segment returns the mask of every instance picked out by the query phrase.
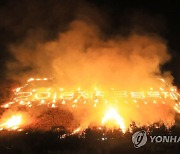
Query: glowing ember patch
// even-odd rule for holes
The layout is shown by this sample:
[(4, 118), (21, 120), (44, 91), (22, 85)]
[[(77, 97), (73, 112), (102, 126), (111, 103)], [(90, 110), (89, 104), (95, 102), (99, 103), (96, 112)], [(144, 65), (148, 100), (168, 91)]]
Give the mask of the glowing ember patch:
[(4, 123), (0, 125), (2, 127), (5, 129), (11, 129), (15, 130), (18, 129), (22, 122), (22, 117), (23, 116), (19, 115), (14, 116), (16, 115), (13, 116)]
[(73, 134), (77, 134), (81, 129), (80, 126), (79, 128), (75, 129), (72, 134), (73, 136)]
[(106, 113), (102, 120), (102, 124), (104, 125), (105, 123), (111, 120), (115, 120), (117, 125), (121, 128), (121, 129), (124, 134), (126, 130), (123, 119), (122, 118), (114, 108), (110, 108)]

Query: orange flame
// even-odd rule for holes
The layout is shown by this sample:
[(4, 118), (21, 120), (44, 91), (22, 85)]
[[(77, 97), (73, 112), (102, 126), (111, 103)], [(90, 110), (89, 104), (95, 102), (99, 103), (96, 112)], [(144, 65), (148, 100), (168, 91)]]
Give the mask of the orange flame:
[(121, 128), (122, 132), (125, 133), (126, 129), (123, 118), (122, 118), (114, 108), (109, 108), (102, 120), (102, 124), (104, 125), (106, 123), (111, 120), (115, 120), (117, 125)]
[(22, 115), (13, 115), (11, 118), (7, 119), (7, 121), (0, 125), (1, 129), (9, 129), (12, 130), (10, 129), (14, 130), (18, 129), (22, 123)]

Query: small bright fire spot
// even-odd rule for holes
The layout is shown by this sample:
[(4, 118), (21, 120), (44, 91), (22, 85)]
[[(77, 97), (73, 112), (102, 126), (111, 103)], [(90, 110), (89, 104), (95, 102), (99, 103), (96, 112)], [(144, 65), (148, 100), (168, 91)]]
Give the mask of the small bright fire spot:
[(1, 129), (9, 129), (14, 130), (18, 129), (22, 122), (22, 116), (20, 115), (13, 115), (12, 117), (6, 120), (6, 122), (5, 122), (0, 125)]

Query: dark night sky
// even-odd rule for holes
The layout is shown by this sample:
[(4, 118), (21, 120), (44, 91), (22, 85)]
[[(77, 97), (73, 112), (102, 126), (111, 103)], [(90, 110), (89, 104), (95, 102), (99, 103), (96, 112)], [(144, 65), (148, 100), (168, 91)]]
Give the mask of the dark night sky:
[[(21, 42), (27, 34), (32, 33), (32, 35), (40, 31), (45, 41), (50, 40), (56, 38), (57, 34), (62, 31), (66, 29), (68, 23), (75, 18), (76, 10), (78, 7), (78, 10), (87, 10), (86, 5), (90, 11), (92, 17), (94, 8), (100, 15), (103, 19), (102, 23), (102, 29), (107, 36), (111, 36), (116, 33), (120, 33), (121, 35), (125, 35), (129, 33), (132, 29), (136, 29), (139, 33), (144, 31), (157, 34), (163, 37), (167, 42), (170, 52), (172, 56), (172, 60), (167, 64), (163, 68), (163, 70), (170, 70), (175, 78), (176, 85), (180, 86), (180, 72), (179, 70), (180, 66), (179, 62), (180, 56), (180, 44), (179, 46), (180, 38), (180, 21), (179, 23), (180, 15), (180, 11), (178, 3), (168, 2), (155, 0), (147, 1), (135, 1), (101, 0), (76, 1), (68, 0), (42, 0), (38, 1), (32, 0), (33, 1), (23, 0), (16, 1), (10, 0), (1, 0), (0, 3), (0, 71), (1, 69), (0, 77), (0, 81), (4, 81), (6, 78), (6, 71), (7, 71), (5, 63), (9, 60), (13, 59), (12, 55), (8, 51), (8, 44), (14, 43)], [(79, 14), (83, 13), (85, 11), (79, 11)], [(107, 24), (103, 24), (104, 23), (109, 23)]]

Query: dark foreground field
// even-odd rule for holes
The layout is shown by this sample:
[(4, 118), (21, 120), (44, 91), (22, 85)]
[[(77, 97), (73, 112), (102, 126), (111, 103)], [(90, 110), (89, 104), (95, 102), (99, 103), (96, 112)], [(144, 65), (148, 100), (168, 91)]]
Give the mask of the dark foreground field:
[[(61, 127), (59, 128), (53, 128), (52, 131), (45, 132), (39, 131), (29, 130), (20, 132), (16, 132), (10, 131), (12, 132), (2, 131), (0, 133), (0, 154), (9, 154), (13, 153), (22, 154), (30, 154), (34, 153), (43, 154), (67, 154), (71, 153), (76, 154), (112, 154), (116, 153), (129, 154), (131, 153), (136, 154), (180, 154), (180, 143), (150, 143), (150, 139), (144, 146), (137, 149), (133, 146), (131, 139), (133, 133), (122, 134), (120, 130), (107, 130), (104, 128), (101, 130), (96, 129), (98, 128), (87, 129), (80, 135), (72, 135), (64, 137), (63, 133), (64, 134), (69, 134)], [(149, 127), (150, 135), (161, 135), (159, 136), (168, 135), (173, 135), (180, 136), (180, 128), (176, 127), (175, 126), (168, 130), (162, 125), (159, 129), (154, 126)], [(141, 128), (134, 128), (134, 132), (140, 129)]]

